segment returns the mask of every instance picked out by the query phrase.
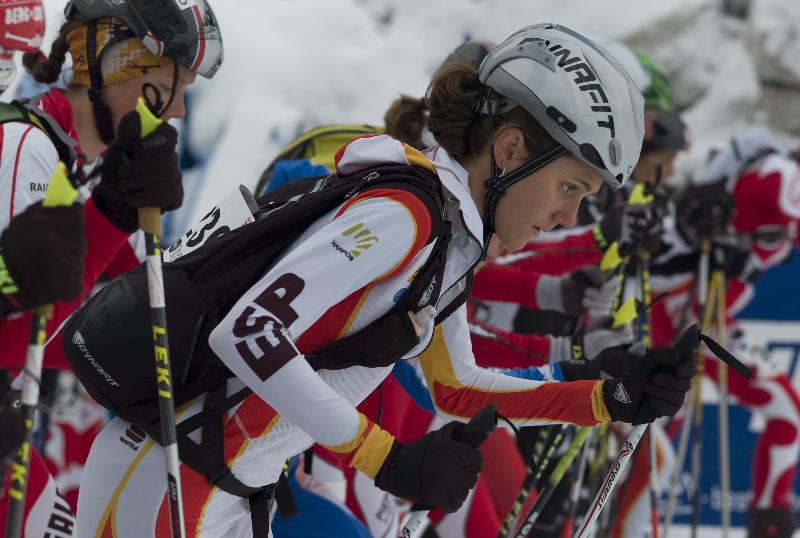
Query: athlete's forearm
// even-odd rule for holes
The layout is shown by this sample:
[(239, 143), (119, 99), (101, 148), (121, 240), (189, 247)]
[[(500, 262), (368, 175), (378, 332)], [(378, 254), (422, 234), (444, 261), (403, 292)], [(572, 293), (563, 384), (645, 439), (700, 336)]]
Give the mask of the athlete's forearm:
[[(565, 422), (583, 425), (593, 425), (610, 419), (603, 397), (601, 381), (581, 381), (565, 383), (545, 382), (514, 378), (477, 367), (468, 344), (469, 340), (463, 334), (466, 330), (466, 309), (462, 310), (436, 329), (432, 343), (420, 359), (429, 389), (437, 409), (444, 414), (464, 419), (472, 416), (488, 404), (495, 403), (500, 413), (522, 425), (530, 425), (554, 422)], [(458, 319), (462, 313), (465, 319)]]

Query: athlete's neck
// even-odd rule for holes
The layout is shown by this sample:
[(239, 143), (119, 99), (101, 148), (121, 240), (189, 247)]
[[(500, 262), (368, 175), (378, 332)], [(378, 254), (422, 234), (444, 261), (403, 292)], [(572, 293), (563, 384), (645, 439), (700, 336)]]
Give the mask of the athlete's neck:
[(96, 126), (93, 108), (87, 92), (87, 88), (75, 88), (69, 89), (64, 93), (72, 108), (74, 116), (74, 124), (81, 148), (87, 163), (93, 163), (106, 147), (103, 142)]
[(467, 171), (469, 188), (471, 196), (480, 214), (483, 218), (486, 191), (485, 187), (485, 183), (491, 175), (491, 169), (488, 154), (482, 155), (480, 157), (463, 162), (458, 163)]

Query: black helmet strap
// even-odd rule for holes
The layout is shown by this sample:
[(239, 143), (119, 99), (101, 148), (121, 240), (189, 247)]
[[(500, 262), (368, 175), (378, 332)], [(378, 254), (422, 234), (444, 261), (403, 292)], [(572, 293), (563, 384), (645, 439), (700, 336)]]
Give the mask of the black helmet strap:
[[(504, 196), (508, 188), (525, 177), (539, 170), (568, 152), (564, 146), (556, 145), (542, 152), (518, 168), (506, 174), (498, 168), (493, 152), (494, 136), (493, 114), (491, 106), (486, 106), (489, 124), (491, 176), (484, 184), (485, 188), (485, 195), (483, 219), (483, 251), (481, 259), (485, 259), (490, 239), (495, 230), (494, 223), (497, 205), (500, 199)], [(488, 104), (490, 90), (487, 86), (486, 100)]]
[(165, 104), (162, 98), (161, 93), (157, 87), (150, 83), (144, 83), (142, 91), (143, 97), (148, 107), (155, 116), (160, 118), (169, 108), (173, 102), (176, 94), (179, 77), (179, 64), (173, 60), (173, 73), (169, 99)]
[(87, 40), (87, 61), (89, 66), (90, 84), (88, 95), (92, 104), (95, 118), (95, 123), (101, 138), (104, 144), (108, 145), (115, 137), (114, 127), (110, 110), (107, 105), (103, 102), (102, 93), (102, 50), (99, 55), (96, 49), (97, 25), (97, 20), (93, 20), (88, 23)]

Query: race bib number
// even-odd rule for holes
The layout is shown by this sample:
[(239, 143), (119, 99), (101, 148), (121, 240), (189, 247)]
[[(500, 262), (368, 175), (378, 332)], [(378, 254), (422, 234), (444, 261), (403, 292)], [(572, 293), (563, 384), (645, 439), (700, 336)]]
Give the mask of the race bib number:
[(254, 198), (247, 188), (241, 185), (237, 189), (226, 196), (218, 205), (214, 207), (194, 226), (164, 252), (163, 257), (163, 262), (171, 262), (195, 250), (210, 240), (221, 236), (244, 225), (251, 223), (255, 220), (253, 214), (258, 208)]

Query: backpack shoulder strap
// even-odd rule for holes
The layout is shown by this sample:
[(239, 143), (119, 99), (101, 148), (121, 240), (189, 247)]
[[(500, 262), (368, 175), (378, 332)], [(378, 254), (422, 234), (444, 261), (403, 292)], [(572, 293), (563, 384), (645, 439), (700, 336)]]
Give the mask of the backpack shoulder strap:
[(56, 148), (59, 159), (64, 162), (70, 170), (77, 160), (77, 142), (64, 131), (55, 119), (34, 104), (41, 96), (30, 99), (15, 100), (10, 103), (0, 103), (0, 124), (12, 122), (21, 122), (31, 124), (35, 126), (46, 134)]

